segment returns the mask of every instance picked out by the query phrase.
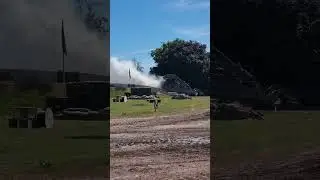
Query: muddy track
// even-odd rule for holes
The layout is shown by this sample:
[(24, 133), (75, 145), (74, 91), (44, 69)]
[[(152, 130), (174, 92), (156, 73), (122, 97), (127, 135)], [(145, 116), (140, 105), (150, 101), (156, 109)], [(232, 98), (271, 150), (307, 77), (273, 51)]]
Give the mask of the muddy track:
[(167, 116), (147, 118), (115, 119), (111, 119), (111, 141), (110, 139), (111, 159), (110, 163), (111, 165), (111, 179), (201, 179), (209, 179), (210, 171), (210, 130), (209, 115), (208, 111), (203, 111), (173, 116)]
[(299, 154), (294, 157), (289, 158), (286, 160), (281, 160), (273, 162), (267, 163), (259, 163), (259, 162), (247, 164), (242, 165), (241, 167), (225, 169), (221, 169), (217, 170), (213, 169), (215, 175), (215, 179), (224, 180), (244, 178), (255, 179), (320, 179), (320, 149), (316, 150)]

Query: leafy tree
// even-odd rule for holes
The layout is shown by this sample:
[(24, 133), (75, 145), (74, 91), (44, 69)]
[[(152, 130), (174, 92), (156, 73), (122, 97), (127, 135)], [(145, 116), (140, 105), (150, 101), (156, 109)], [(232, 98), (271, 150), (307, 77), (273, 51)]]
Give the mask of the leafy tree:
[(314, 92), (319, 92), (320, 88), (314, 83), (315, 77), (320, 75), (320, 64), (315, 64), (319, 56), (316, 51), (319, 50), (319, 37), (320, 33), (317, 23), (320, 17), (320, 13), (319, 9), (320, 5), (319, 1), (315, 0), (296, 0), (292, 1), (270, 0), (248, 0), (240, 1), (234, 0), (230, 1), (216, 0), (213, 5), (213, 21), (212, 26), (214, 37), (214, 45), (235, 62), (239, 62), (245, 67), (253, 73), (262, 84), (278, 84), (283, 87), (292, 89), (304, 96), (310, 95), (315, 96), (310, 90), (315, 88)]
[(162, 76), (168, 74), (175, 74), (194, 88), (202, 89), (204, 92), (208, 92), (209, 77), (209, 69), (210, 61), (209, 54), (206, 50), (206, 45), (195, 41), (187, 41), (180, 39), (175, 39), (175, 40), (164, 43), (160, 47), (155, 49), (151, 51), (151, 55), (157, 66), (150, 68), (150, 74), (158, 75)]
[(75, 0), (80, 17), (84, 17), (85, 18), (81, 18), (85, 24), (88, 29), (88, 30), (95, 31), (97, 32), (99, 36), (103, 37), (106, 36), (106, 35), (109, 30), (108, 26), (109, 24), (109, 20), (107, 17), (100, 15), (99, 14), (96, 9), (100, 7), (102, 7), (106, 5), (100, 0)]
[(133, 64), (134, 62), (135, 67), (139, 72), (143, 72), (144, 71), (144, 67), (140, 64), (142, 63), (136, 60), (138, 59), (134, 58), (132, 60)]

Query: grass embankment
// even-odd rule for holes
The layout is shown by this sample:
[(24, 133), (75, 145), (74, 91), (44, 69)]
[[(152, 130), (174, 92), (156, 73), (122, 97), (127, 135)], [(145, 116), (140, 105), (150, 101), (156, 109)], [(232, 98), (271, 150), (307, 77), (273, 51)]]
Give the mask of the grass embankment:
[(246, 120), (236, 121), (214, 121), (214, 126), (211, 127), (211, 131), (215, 138), (212, 150), (216, 157), (214, 163), (217, 168), (222, 167), (237, 166), (242, 162), (246, 163), (255, 160), (269, 161), (281, 159), (282, 160), (291, 155), (309, 150), (309, 151), (320, 146), (320, 132), (318, 129), (320, 125), (320, 112), (265, 112), (265, 120), (263, 121)]
[[(153, 105), (145, 100), (130, 100), (125, 103), (114, 103), (110, 98), (110, 107), (111, 111), (110, 112), (111, 118), (126, 117), (139, 117), (148, 116), (161, 115), (181, 113), (191, 112), (193, 111), (205, 109), (209, 109), (210, 103), (210, 97), (193, 97), (192, 100), (187, 99), (183, 100), (178, 100), (172, 99), (168, 96), (160, 96), (161, 102), (157, 111), (158, 112), (154, 112)], [(122, 94), (127, 91), (127, 90), (117, 91), (112, 89), (110, 94), (124, 95)], [(111, 96), (111, 98), (116, 96)]]

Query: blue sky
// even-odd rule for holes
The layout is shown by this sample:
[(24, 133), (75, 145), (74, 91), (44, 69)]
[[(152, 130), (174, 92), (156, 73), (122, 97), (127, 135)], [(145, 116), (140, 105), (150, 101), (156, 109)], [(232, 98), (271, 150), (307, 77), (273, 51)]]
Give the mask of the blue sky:
[(131, 0), (111, 0), (110, 5), (110, 16), (111, 56), (125, 60), (129, 60), (135, 58), (142, 63), (146, 72), (149, 72), (149, 68), (153, 66), (153, 61), (150, 55), (150, 50), (161, 46), (161, 43), (178, 38), (186, 40), (195, 40), (208, 45), (209, 49), (210, 37), (210, 16), (209, 14), (210, 0), (139, 0), (135, 1)]

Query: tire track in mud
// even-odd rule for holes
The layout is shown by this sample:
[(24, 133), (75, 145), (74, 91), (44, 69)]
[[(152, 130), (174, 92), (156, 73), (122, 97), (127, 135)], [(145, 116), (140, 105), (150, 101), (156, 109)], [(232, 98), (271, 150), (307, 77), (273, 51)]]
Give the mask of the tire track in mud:
[(181, 122), (186, 122), (186, 118), (190, 120), (204, 119), (205, 118), (210, 116), (210, 110), (209, 109), (201, 111), (186, 113), (177, 115), (165, 116), (141, 117), (143, 118), (121, 118), (111, 119), (110, 126), (114, 127), (111, 130), (117, 126), (125, 126), (140, 127), (156, 125), (160, 125), (173, 124)]
[(111, 179), (201, 179), (209, 179), (210, 165), (210, 124), (208, 111), (204, 111), (196, 113), (172, 116), (145, 118), (117, 119), (111, 120), (110, 149), (111, 147)]

